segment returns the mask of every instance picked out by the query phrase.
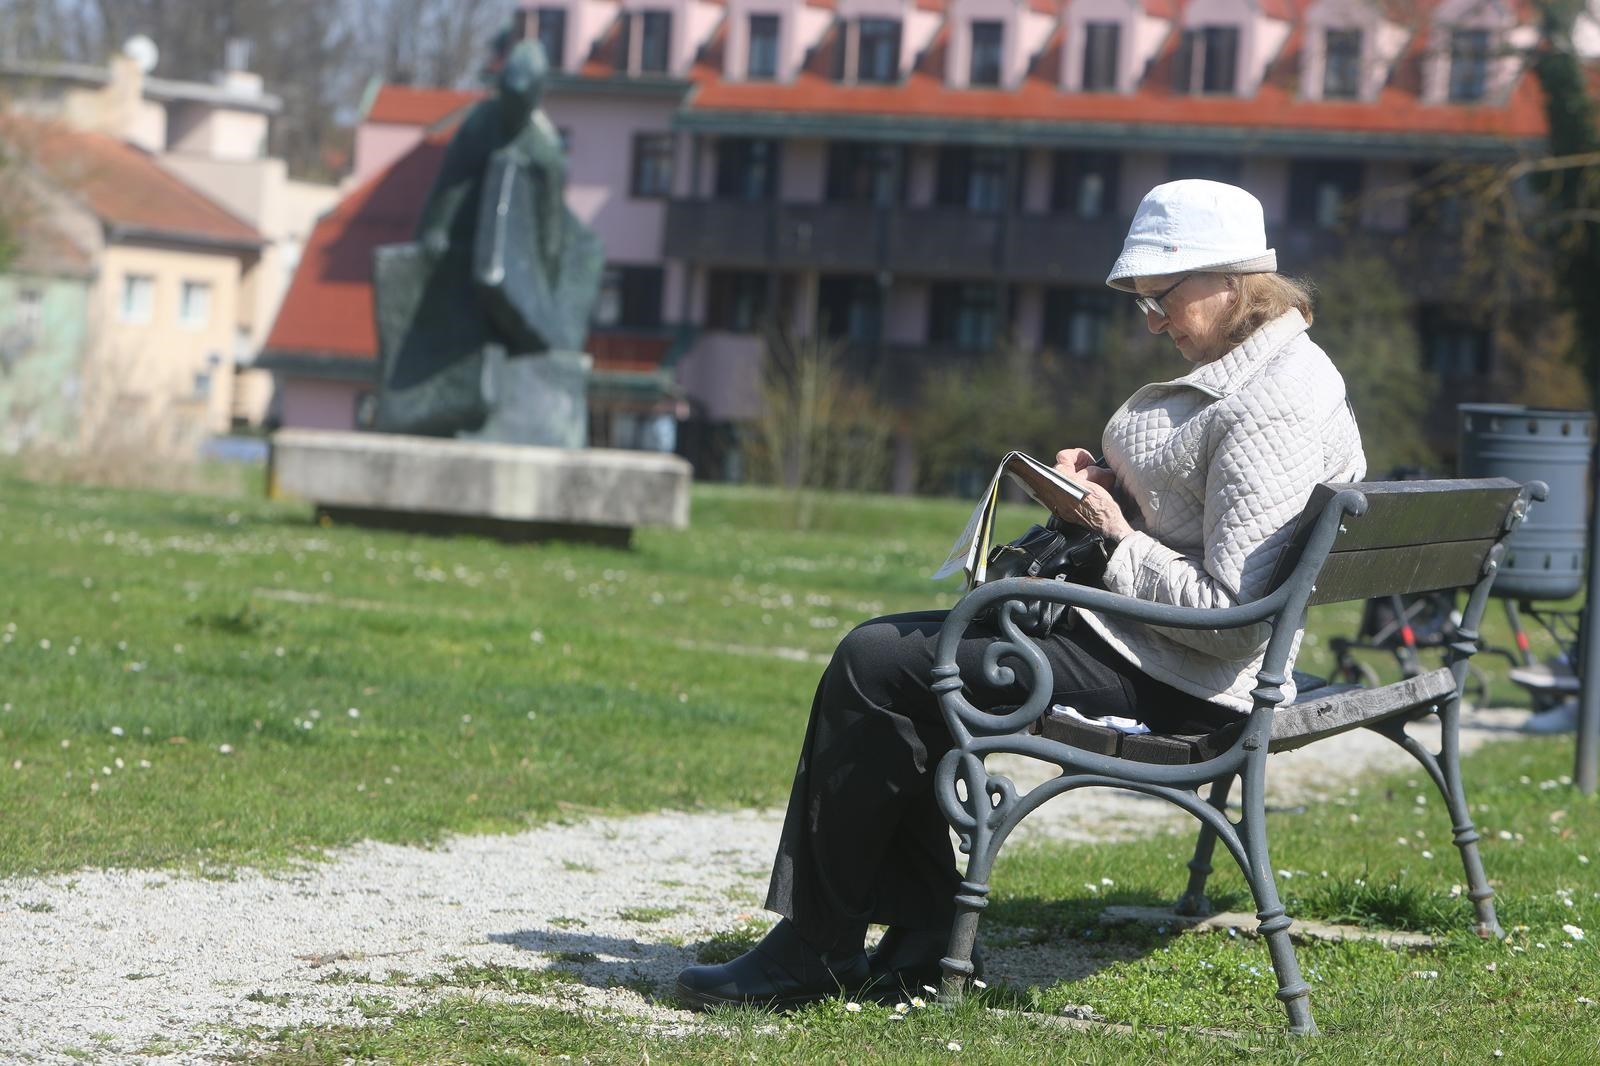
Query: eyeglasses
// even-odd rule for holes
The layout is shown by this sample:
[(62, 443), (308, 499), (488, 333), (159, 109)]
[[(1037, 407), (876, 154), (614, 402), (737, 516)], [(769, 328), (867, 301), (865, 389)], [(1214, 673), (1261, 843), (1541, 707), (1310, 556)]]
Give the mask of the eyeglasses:
[(1136, 296), (1136, 304), (1144, 312), (1162, 317), (1168, 317), (1163, 305), (1163, 301), (1180, 286), (1194, 275), (1190, 273), (1185, 275), (1177, 281), (1159, 293), (1147, 296), (1143, 295)]

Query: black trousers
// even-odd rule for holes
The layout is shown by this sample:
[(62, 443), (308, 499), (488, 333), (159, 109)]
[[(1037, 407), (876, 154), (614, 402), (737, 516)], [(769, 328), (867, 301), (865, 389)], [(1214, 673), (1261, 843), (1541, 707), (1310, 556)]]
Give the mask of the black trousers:
[[(855, 628), (838, 646), (817, 687), (766, 900), (766, 908), (789, 918), (812, 945), (822, 950), (858, 948), (868, 923), (919, 929), (946, 929), (954, 917), (953, 898), (960, 880), (946, 822), (933, 796), (933, 772), (953, 743), (930, 688), (935, 646), (945, 611), (932, 611), (880, 617)], [(1237, 713), (1175, 689), (1140, 673), (1085, 624), (1063, 625), (1039, 644), (1051, 666), (1055, 703), (1067, 704), (1085, 715), (1137, 717), (1159, 732), (1201, 731), (1236, 719)], [(970, 701), (981, 709), (1016, 706), (1026, 697), (1023, 683), (1004, 688), (982, 686), (981, 657), (996, 635), (973, 628), (960, 643), (957, 659)]]

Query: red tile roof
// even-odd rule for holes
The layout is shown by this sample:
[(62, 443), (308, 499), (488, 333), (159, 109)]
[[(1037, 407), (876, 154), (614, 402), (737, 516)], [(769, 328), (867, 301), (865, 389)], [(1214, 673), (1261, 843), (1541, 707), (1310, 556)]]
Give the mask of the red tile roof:
[(418, 88), (398, 85), (383, 85), (376, 94), (364, 118), (365, 122), (429, 127), (447, 119), (473, 104), (485, 94), (481, 91)]
[(267, 352), (322, 355), (370, 360), (376, 358), (377, 342), (372, 300), (373, 251), (379, 245), (410, 240), (448, 141), (448, 133), (434, 133), (351, 194), (318, 221), (309, 238), (265, 345)]
[(55, 123), (38, 123), (10, 117), (0, 124), (0, 138), (10, 141), (62, 189), (79, 200), (105, 224), (165, 239), (254, 248), (263, 245), (263, 235), (231, 212), (159, 165), (150, 153), (107, 135), (80, 130)]

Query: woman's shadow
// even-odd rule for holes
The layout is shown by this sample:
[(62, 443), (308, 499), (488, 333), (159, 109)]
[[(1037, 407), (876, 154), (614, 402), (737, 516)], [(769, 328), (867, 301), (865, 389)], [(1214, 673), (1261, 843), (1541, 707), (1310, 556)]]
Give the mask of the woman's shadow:
[[(993, 900), (984, 917), (978, 940), (985, 965), (985, 995), (996, 1006), (1026, 1008), (1042, 992), (1062, 983), (1080, 980), (1114, 965), (1132, 962), (1158, 949), (1179, 931), (1179, 923), (1107, 921), (1105, 901), (1096, 898), (1064, 899), (1017, 897)], [(665, 936), (658, 940), (587, 932), (571, 928), (541, 928), (489, 933), (487, 940), (540, 956), (542, 967), (561, 972), (564, 978), (594, 989), (628, 988), (653, 1004), (676, 1008), (675, 977), (686, 966), (727, 961), (754, 943), (762, 929), (736, 938), (723, 934), (680, 942)], [(1122, 900), (1135, 906), (1171, 909), (1172, 899), (1138, 898)], [(937, 990), (908, 990), (931, 999)], [(1227, 898), (1216, 901), (1224, 907), (1238, 901)]]

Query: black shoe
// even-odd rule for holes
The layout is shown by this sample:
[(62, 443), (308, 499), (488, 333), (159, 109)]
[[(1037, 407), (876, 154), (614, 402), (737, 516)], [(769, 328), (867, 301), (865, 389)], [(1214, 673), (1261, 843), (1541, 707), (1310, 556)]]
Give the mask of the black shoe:
[[(882, 996), (897, 996), (902, 992), (912, 995), (923, 995), (929, 988), (940, 989), (943, 976), (941, 961), (949, 947), (949, 930), (904, 929), (890, 926), (868, 957), (873, 990)], [(975, 944), (972, 955), (973, 978), (981, 978), (985, 970), (982, 955)]]
[(858, 948), (854, 954), (838, 958), (825, 957), (805, 942), (790, 921), (783, 919), (754, 948), (726, 964), (689, 967), (680, 973), (677, 982), (678, 999), (694, 1009), (744, 1005), (780, 1010), (856, 992), (869, 981), (869, 966), (865, 953)]

